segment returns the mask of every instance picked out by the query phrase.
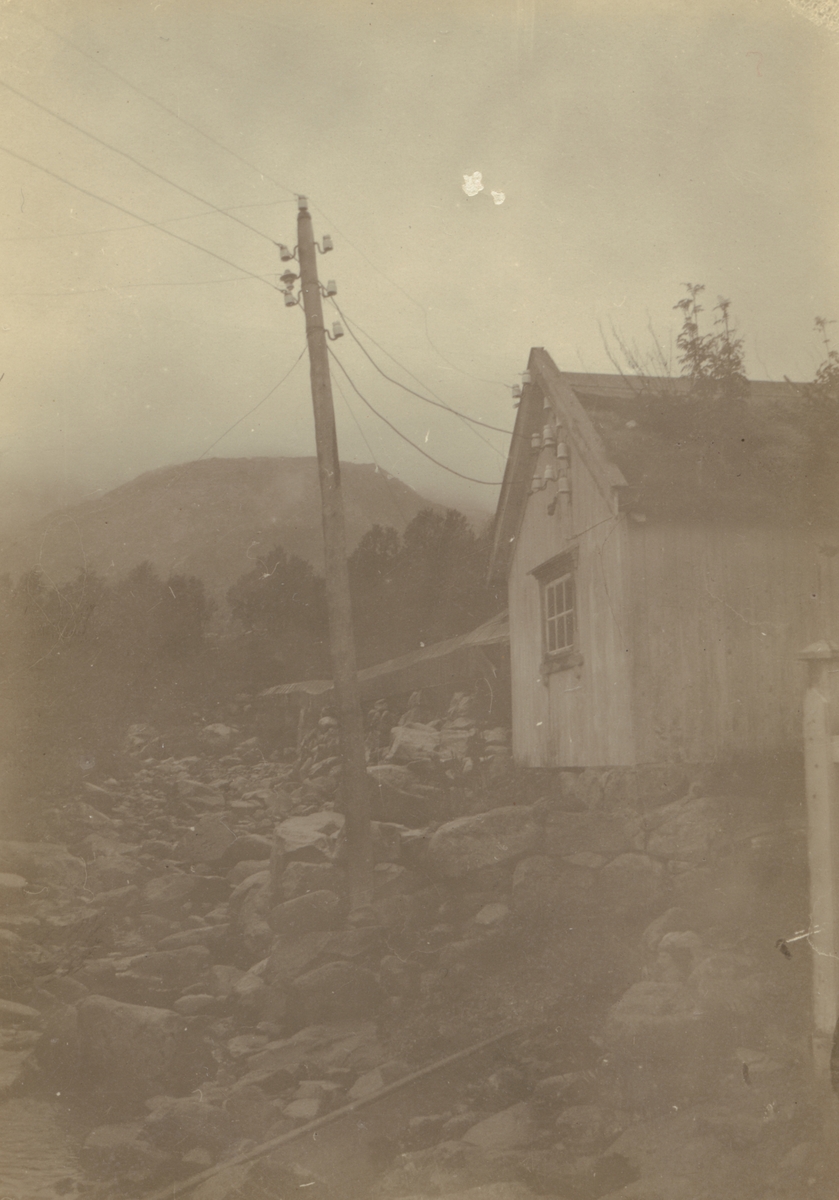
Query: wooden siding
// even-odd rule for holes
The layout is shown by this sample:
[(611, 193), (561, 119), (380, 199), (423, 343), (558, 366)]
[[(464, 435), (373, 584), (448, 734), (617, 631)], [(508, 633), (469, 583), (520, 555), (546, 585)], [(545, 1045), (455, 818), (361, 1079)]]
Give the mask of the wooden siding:
[[(618, 514), (571, 445), (571, 512), (566, 521), (546, 511), (554, 492), (550, 488), (529, 496), (516, 541), (509, 582), (514, 757), (519, 764), (529, 766), (631, 765), (635, 762), (629, 682), (630, 658), (627, 623), (624, 619), (626, 516)], [(579, 549), (576, 584), (578, 647), (583, 663), (542, 677), (542, 622), (540, 584), (529, 572), (553, 556), (573, 546)], [(550, 451), (541, 455), (536, 470), (543, 471)]]
[(836, 531), (815, 534), (793, 528), (652, 522), (637, 524), (630, 519), (627, 530), (629, 618), (633, 665), (633, 721), (638, 762), (711, 761), (735, 754), (795, 749), (801, 742), (803, 671), (796, 658), (806, 644), (823, 637), (839, 640), (839, 557), (828, 552), (837, 542)]

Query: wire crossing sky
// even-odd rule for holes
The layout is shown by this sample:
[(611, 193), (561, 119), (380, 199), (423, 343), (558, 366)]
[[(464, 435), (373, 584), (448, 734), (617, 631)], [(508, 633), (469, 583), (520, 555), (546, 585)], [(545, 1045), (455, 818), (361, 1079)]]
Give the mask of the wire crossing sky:
[[(48, 486), (69, 499), (117, 485), (144, 471), (205, 456), (310, 455), (315, 446), (306, 370), (291, 370), (305, 341), (301, 310), (282, 304), (278, 243), (296, 243), (296, 192), (308, 196), (318, 239), (330, 232), (336, 251), (318, 260), (322, 279), (335, 278), (348, 332), (336, 354), (353, 383), (336, 412), (343, 458), (377, 464), (431, 498), (491, 509), (497, 492), (472, 480), (499, 480), (515, 414), (511, 394), (533, 345), (545, 346), (561, 369), (611, 372), (617, 334), (644, 355), (655, 333), (664, 348), (674, 346), (684, 281), (704, 282), (708, 322), (717, 296), (729, 297), (752, 378), (811, 378), (823, 354), (813, 318), (839, 318), (836, 221), (839, 36), (784, 0), (730, 6), (711, 0), (501, 0), (500, 4), (392, 1), (346, 5), (318, 0), (172, 0), (117, 6), (106, 0), (14, 0), (0, 12), (1, 147), (0, 276), (0, 486)], [(464, 183), (480, 173), (483, 191)]]

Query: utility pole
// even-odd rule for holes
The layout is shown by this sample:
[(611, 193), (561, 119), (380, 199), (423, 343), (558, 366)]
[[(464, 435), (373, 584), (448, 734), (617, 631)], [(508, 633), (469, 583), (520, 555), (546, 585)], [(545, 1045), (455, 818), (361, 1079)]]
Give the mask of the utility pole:
[[(345, 524), (337, 440), (329, 366), (312, 220), (305, 196), (298, 196), (298, 250), (303, 307), (305, 315), (323, 522), (326, 588), (331, 656), (342, 760), (342, 803), (346, 828), (351, 912), (370, 906), (372, 898), (373, 868), (372, 841), (363, 721), (359, 696), (347, 561)], [(285, 261), (293, 256), (282, 246), (281, 255)], [(332, 247), (324, 237), (324, 250)], [(290, 296), (290, 283), (285, 296)]]

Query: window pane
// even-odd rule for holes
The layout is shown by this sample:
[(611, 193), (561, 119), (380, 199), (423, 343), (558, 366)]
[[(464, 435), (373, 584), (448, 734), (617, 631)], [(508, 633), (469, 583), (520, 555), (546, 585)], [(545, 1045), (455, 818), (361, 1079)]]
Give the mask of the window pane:
[(545, 653), (552, 654), (573, 649), (575, 634), (575, 594), (573, 574), (569, 572), (544, 584), (544, 625)]

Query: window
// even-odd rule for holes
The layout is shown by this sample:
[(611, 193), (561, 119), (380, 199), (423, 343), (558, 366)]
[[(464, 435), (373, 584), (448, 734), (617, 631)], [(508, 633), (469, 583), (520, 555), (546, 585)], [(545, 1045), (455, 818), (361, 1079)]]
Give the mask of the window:
[(575, 635), (575, 615), (574, 580), (572, 572), (568, 572), (544, 584), (544, 617), (545, 649), (546, 655), (552, 655), (573, 650)]
[(531, 572), (538, 582), (541, 590), (543, 671), (546, 673), (582, 664), (582, 658), (578, 651), (578, 630), (575, 577), (577, 561), (577, 549), (572, 549), (547, 561)]

